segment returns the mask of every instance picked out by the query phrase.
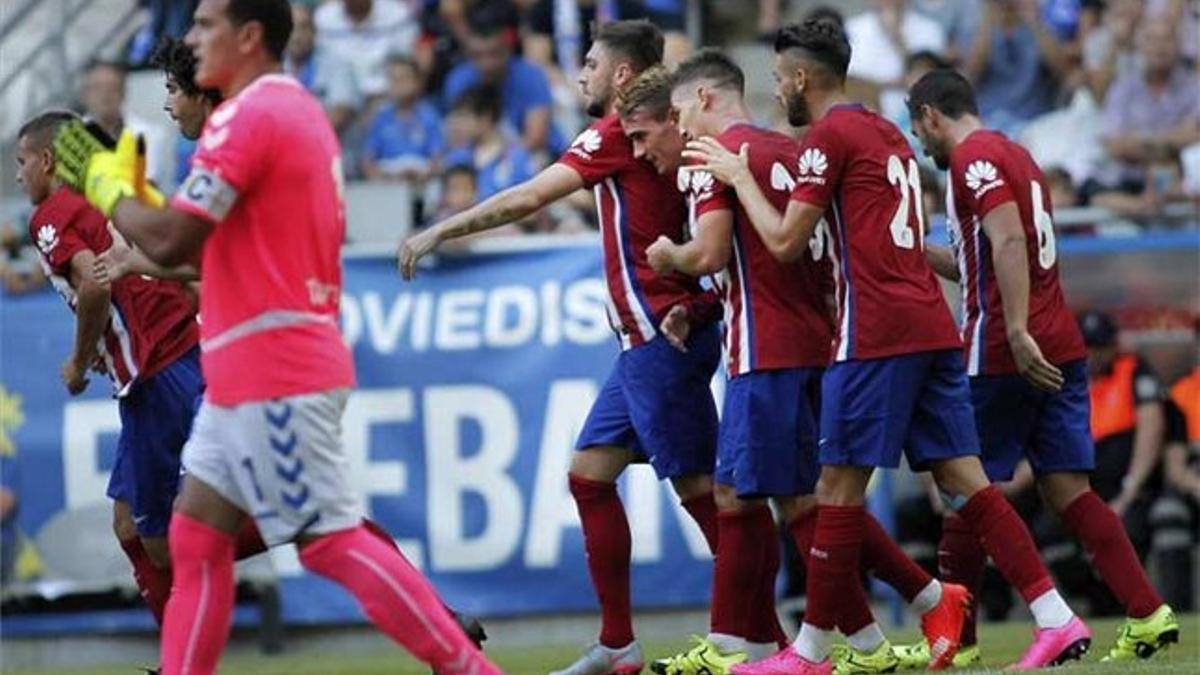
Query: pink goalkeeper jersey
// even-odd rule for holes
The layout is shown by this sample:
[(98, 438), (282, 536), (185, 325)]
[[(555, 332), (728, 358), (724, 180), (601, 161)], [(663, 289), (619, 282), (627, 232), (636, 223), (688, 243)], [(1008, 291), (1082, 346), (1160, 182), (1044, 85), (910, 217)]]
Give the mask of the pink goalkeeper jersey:
[(215, 226), (203, 249), (201, 299), (202, 363), (209, 401), (223, 406), (353, 386), (352, 358), (337, 328), (342, 281), (340, 251), (345, 231), (339, 144), (319, 102), (291, 77), (267, 74), (216, 108), (208, 118), (187, 180), (171, 200), (172, 207), (211, 221)]

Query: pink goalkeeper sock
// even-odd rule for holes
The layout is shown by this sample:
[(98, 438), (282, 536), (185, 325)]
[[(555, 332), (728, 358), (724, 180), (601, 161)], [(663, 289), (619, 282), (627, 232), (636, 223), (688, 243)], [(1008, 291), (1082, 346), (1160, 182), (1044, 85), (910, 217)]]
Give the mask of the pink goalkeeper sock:
[(182, 513), (177, 512), (172, 517), (169, 528), (170, 549), (174, 578), (174, 585), (167, 605), (161, 638), (162, 674), (167, 675), (208, 675), (215, 672), (230, 629), (234, 596), (234, 538)]
[(305, 567), (342, 585), (357, 598), (371, 621), (390, 637), (440, 673), (448, 675), (460, 673), (499, 674), (499, 669), (487, 662), (454, 621), (430, 585), (396, 548), (389, 546), (363, 526), (322, 535), (301, 549), (300, 560)]

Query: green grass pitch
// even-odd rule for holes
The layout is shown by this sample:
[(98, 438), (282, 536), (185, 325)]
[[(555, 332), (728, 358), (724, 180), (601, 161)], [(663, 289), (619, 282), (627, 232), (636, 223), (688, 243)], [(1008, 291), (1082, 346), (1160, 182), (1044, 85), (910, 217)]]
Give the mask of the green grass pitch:
[[(423, 675), (429, 672), (397, 650), (358, 653), (307, 653), (300, 650), (280, 657), (238, 656), (223, 660), (221, 672), (234, 675)], [(1083, 663), (1069, 666), (1063, 672), (1070, 675), (1145, 673), (1191, 675), (1200, 674), (1200, 615), (1181, 616), (1181, 644), (1147, 662), (1112, 664), (1100, 664), (1099, 660), (1113, 642), (1118, 622), (1114, 620), (1098, 620), (1090, 622), (1095, 634), (1091, 653)], [(513, 675), (543, 675), (570, 662), (578, 652), (578, 646), (559, 645), (527, 649), (496, 649), (489, 652), (506, 673)], [(1031, 624), (1026, 623), (984, 624), (980, 633), (987, 669), (970, 672), (997, 672), (1005, 665), (1014, 661), (1030, 639)], [(136, 675), (132, 664), (125, 668), (104, 668), (4, 671), (13, 675), (118, 675)], [(648, 659), (670, 654), (686, 646), (686, 635), (677, 640), (650, 642), (644, 645)], [(890, 637), (896, 643), (916, 638), (915, 629), (894, 632)]]

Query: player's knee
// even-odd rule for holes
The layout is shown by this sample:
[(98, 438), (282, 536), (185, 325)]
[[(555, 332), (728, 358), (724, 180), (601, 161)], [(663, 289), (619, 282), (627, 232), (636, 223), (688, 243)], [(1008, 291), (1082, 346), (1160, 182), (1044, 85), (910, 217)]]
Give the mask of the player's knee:
[(819, 503), (831, 506), (856, 506), (865, 503), (865, 491), (871, 472), (870, 468), (851, 466), (826, 466), (823, 470), (816, 489), (816, 495)]
[(773, 500), (777, 509), (782, 515), (784, 522), (791, 522), (803, 516), (817, 507), (817, 496), (815, 494), (791, 497), (777, 497)]
[(171, 565), (169, 548), (166, 537), (143, 537), (141, 540), (144, 549), (152, 564), (159, 569), (169, 569)]
[(1062, 513), (1079, 497), (1091, 489), (1090, 483), (1086, 475), (1074, 473), (1056, 473), (1039, 477), (1037, 481), (1038, 490), (1044, 501), (1057, 513)]
[(621, 448), (596, 447), (583, 451), (574, 453), (569, 471), (571, 475), (590, 481), (601, 482), (614, 482), (631, 460), (629, 451)]
[(742, 500), (738, 499), (737, 493), (734, 487), (717, 483), (713, 485), (713, 497), (719, 511), (726, 512), (730, 512), (740, 510), (745, 507)]
[(957, 458), (937, 463), (931, 466), (931, 473), (941, 493), (952, 498), (968, 498), (980, 490), (985, 488), (990, 484), (977, 457), (970, 456)]
[(114, 501), (112, 526), (115, 537), (120, 541), (126, 541), (137, 538), (138, 534), (128, 505), (120, 501)]
[[(692, 474), (671, 479), (672, 486), (681, 501), (686, 501), (712, 492), (717, 499), (716, 490), (723, 486), (715, 486), (710, 476), (703, 474)], [(736, 492), (731, 488), (726, 488), (731, 491), (732, 497), (736, 500)]]

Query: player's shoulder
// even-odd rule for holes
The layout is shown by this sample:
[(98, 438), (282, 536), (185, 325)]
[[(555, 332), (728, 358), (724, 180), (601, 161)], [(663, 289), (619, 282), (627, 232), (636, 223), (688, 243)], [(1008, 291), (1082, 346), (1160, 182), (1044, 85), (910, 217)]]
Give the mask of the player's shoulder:
[(78, 221), (85, 220), (82, 216), (92, 209), (84, 197), (66, 187), (61, 187), (45, 199), (34, 211), (30, 219), (31, 227), (52, 224), (59, 227), (65, 227), (79, 224)]
[(90, 240), (102, 232), (107, 222), (103, 214), (90, 205), (81, 195), (66, 187), (61, 187), (49, 196), (35, 209), (29, 220), (29, 232), (32, 240), (42, 252), (48, 254), (54, 249), (65, 232), (70, 230), (86, 240)]
[(796, 143), (791, 137), (774, 130), (746, 122), (733, 125), (729, 127), (717, 136), (717, 140), (728, 148), (735, 150), (743, 143), (764, 144), (776, 144)]
[(567, 154), (574, 155), (585, 160), (590, 160), (599, 155), (611, 156), (615, 152), (624, 152), (629, 147), (618, 117), (615, 113), (594, 122), (576, 136), (567, 150)]
[(964, 183), (973, 190), (978, 190), (982, 186), (1003, 180), (1006, 173), (1013, 170), (1013, 164), (1011, 160), (1015, 158), (1023, 165), (1027, 163), (1032, 166), (1033, 160), (1025, 153), (1019, 151), (1020, 147), (999, 132), (982, 129), (972, 133), (951, 150), (949, 158), (949, 169), (952, 179)]
[(996, 161), (1010, 150), (1013, 142), (999, 132), (988, 129), (979, 129), (971, 133), (952, 149), (950, 156), (952, 162), (958, 161), (960, 162), (978, 158), (987, 158)]

